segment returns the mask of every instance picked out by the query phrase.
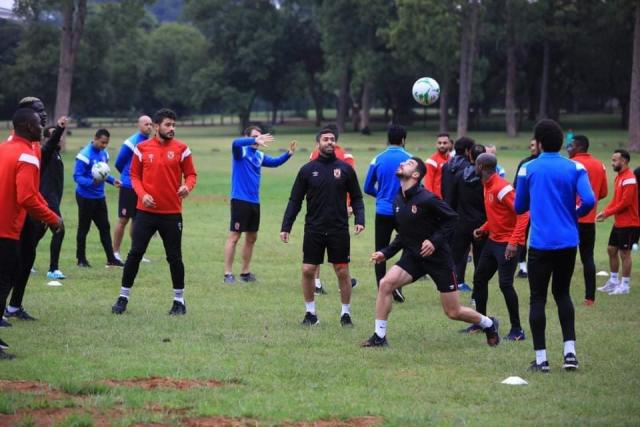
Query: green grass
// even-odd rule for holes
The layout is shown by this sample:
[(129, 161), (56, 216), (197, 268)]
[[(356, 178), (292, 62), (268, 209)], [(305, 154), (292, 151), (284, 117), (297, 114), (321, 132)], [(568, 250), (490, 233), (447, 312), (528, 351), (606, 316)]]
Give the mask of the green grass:
[[(577, 349), (582, 368), (575, 375), (561, 372), (561, 337), (553, 299), (549, 296), (547, 335), (552, 374), (544, 376), (524, 372), (533, 357), (528, 321), (528, 282), (515, 280), (528, 341), (487, 348), (483, 336), (464, 336), (455, 332), (464, 326), (444, 317), (433, 282), (418, 282), (406, 288), (407, 303), (395, 306), (389, 323), (389, 349), (381, 351), (360, 349), (357, 344), (372, 334), (375, 297), (374, 273), (367, 259), (373, 248), (374, 203), (367, 195), (367, 228), (361, 236), (352, 236), (352, 273), (362, 284), (354, 291), (352, 307), (356, 328), (344, 331), (339, 324), (340, 305), (335, 277), (326, 265), (322, 275), (329, 295), (317, 298), (320, 326), (309, 331), (298, 327), (304, 311), (300, 287), (301, 244), (304, 209), (298, 217), (288, 246), (278, 240), (279, 229), (293, 179), (313, 147), (313, 130), (291, 127), (277, 128), (277, 140), (267, 152), (275, 156), (294, 137), (304, 150), (279, 169), (264, 169), (262, 183), (262, 224), (252, 263), (258, 284), (222, 286), (223, 246), (228, 232), (230, 171), (230, 143), (235, 133), (234, 127), (179, 128), (176, 134), (190, 145), (199, 174), (198, 187), (185, 203), (183, 245), (188, 313), (183, 319), (166, 316), (173, 296), (161, 239), (153, 239), (147, 255), (154, 262), (141, 265), (126, 315), (116, 317), (109, 312), (120, 287), (121, 269), (103, 269), (104, 256), (94, 227), (88, 237), (87, 254), (95, 268), (82, 270), (75, 267), (75, 233), (77, 217), (72, 178), (73, 156), (91, 136), (90, 130), (74, 130), (64, 157), (66, 169), (63, 209), (67, 231), (60, 267), (69, 277), (60, 288), (47, 287), (48, 237), (39, 245), (36, 273), (30, 280), (24, 307), (42, 320), (33, 323), (14, 321), (15, 327), (0, 330), (1, 337), (10, 343), (17, 360), (0, 363), (0, 378), (38, 380), (85, 399), (83, 407), (104, 410), (120, 405), (132, 413), (117, 425), (146, 421), (176, 423), (175, 415), (144, 414), (149, 404), (175, 409), (186, 408), (189, 416), (251, 417), (269, 425), (288, 421), (380, 415), (387, 425), (638, 425), (640, 383), (638, 316), (640, 274), (633, 272), (631, 295), (613, 298), (599, 293), (595, 308), (581, 306), (584, 289), (581, 266), (578, 262), (571, 291), (576, 307)], [(221, 380), (229, 383), (215, 389), (165, 390), (99, 386), (101, 380), (154, 376)], [(498, 145), (500, 161), (512, 179), (518, 160), (527, 155), (528, 133), (512, 141), (499, 132), (471, 134), (478, 142)], [(384, 147), (385, 133), (376, 128), (372, 137), (349, 134), (341, 136), (341, 144), (354, 152), (361, 185), (370, 159)], [(606, 162), (613, 148), (625, 141), (626, 133), (614, 130), (589, 131), (595, 154)], [(407, 149), (424, 158), (433, 151), (436, 131), (409, 130)], [(34, 406), (29, 394), (19, 393), (0, 398), (0, 412), (13, 412)], [(495, 279), (490, 284), (489, 311), (500, 317), (506, 330), (509, 318)], [(605, 247), (611, 220), (597, 226), (596, 261), (598, 270), (607, 270)], [(109, 149), (113, 160), (131, 129), (115, 128)], [(523, 376), (531, 384), (521, 387), (500, 385), (500, 381), (511, 375)], [(116, 220), (117, 193), (111, 186), (107, 190), (112, 226)], [(91, 425), (88, 415), (67, 418), (64, 425)], [(125, 253), (131, 243), (127, 237), (122, 248)], [(462, 302), (468, 303), (469, 294), (462, 294)]]

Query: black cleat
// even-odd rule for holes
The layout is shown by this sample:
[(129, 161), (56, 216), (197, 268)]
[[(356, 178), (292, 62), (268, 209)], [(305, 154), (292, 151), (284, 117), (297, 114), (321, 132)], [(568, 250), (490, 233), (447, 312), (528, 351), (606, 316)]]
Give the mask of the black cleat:
[(8, 353), (7, 354), (4, 350), (0, 349), (0, 360), (10, 360), (15, 358), (15, 355)]
[(92, 267), (90, 263), (86, 260), (78, 260), (77, 262), (77, 266), (83, 268), (90, 268)]
[(528, 273), (522, 270), (519, 270), (517, 274), (517, 278), (528, 278)]
[(107, 261), (106, 265), (105, 266), (106, 268), (113, 267), (124, 267), (124, 263), (122, 261), (115, 258), (113, 260)]
[(322, 285), (318, 286), (315, 287), (314, 294), (317, 295), (326, 295), (327, 293)]
[(171, 315), (185, 315), (186, 313), (186, 305), (174, 299), (172, 307), (169, 312), (168, 314)]
[(302, 326), (314, 326), (319, 324), (319, 321), (318, 316), (309, 312), (306, 312), (305, 316), (302, 322), (301, 321)]
[(359, 281), (355, 278), (351, 278), (351, 284), (352, 288), (355, 288), (359, 283)]
[(526, 369), (530, 372), (550, 373), (550, 367), (548, 361), (543, 361), (542, 363), (538, 364), (534, 361), (536, 360), (532, 361), (528, 369)]
[(351, 317), (349, 313), (345, 313), (341, 316), (340, 321), (340, 323), (342, 327), (353, 327), (354, 325), (352, 321)]
[(375, 332), (370, 338), (365, 341), (361, 343), (361, 347), (387, 347), (388, 343), (386, 339), (386, 336), (382, 338), (380, 338)]
[(395, 301), (399, 303), (403, 303), (405, 302), (405, 298), (401, 290), (401, 288), (397, 288), (399, 289), (394, 290), (392, 295), (393, 295), (394, 302)]
[(0, 316), (0, 327), (6, 328), (7, 327), (11, 327), (14, 326), (3, 317)]
[(121, 314), (125, 312), (127, 307), (128, 301), (127, 297), (120, 296), (112, 307), (112, 313), (117, 314)]
[(5, 311), (4, 316), (8, 318), (11, 317), (21, 320), (28, 321), (36, 321), (37, 319), (28, 313), (21, 307), (16, 311), (12, 312), (9, 312), (6, 308)]
[(488, 346), (496, 346), (500, 343), (499, 328), (499, 323), (498, 319), (494, 317), (489, 317), (493, 322), (492, 326), (483, 329), (486, 335), (487, 341)]
[(257, 280), (256, 275), (250, 272), (248, 273), (241, 273), (239, 277), (240, 281), (247, 283), (250, 282), (256, 282)]
[(579, 365), (578, 361), (574, 353), (569, 353), (564, 356), (564, 362), (562, 367), (567, 371), (574, 371), (578, 369)]
[(1, 339), (0, 340), (0, 350), (5, 350), (9, 348), (9, 344), (8, 344)]

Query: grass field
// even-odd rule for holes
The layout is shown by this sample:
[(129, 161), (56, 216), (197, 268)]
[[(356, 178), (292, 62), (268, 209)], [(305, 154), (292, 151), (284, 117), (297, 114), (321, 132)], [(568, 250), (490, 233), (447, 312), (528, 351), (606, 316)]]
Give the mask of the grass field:
[[(0, 336), (11, 344), (16, 360), (0, 363), (0, 379), (38, 381), (41, 387), (21, 389), (12, 382), (0, 382), (0, 425), (38, 425), (44, 423), (67, 426), (152, 424), (157, 425), (369, 425), (412, 426), (435, 425), (638, 425), (640, 421), (639, 315), (638, 266), (633, 274), (631, 295), (612, 297), (598, 293), (595, 307), (583, 307), (584, 287), (580, 262), (577, 266), (571, 291), (576, 308), (577, 349), (581, 367), (577, 373), (563, 373), (561, 335), (552, 297), (548, 305), (547, 339), (552, 374), (532, 375), (525, 371), (533, 356), (528, 319), (528, 283), (516, 279), (527, 340), (488, 348), (483, 336), (465, 336), (456, 332), (465, 325), (448, 320), (441, 311), (437, 291), (431, 281), (420, 281), (406, 288), (407, 303), (395, 306), (389, 322), (389, 348), (381, 351), (359, 348), (358, 344), (372, 333), (376, 287), (369, 256), (373, 248), (374, 201), (366, 195), (367, 229), (359, 236), (352, 236), (352, 273), (362, 283), (353, 291), (352, 308), (356, 328), (344, 331), (339, 324), (340, 304), (335, 276), (324, 266), (322, 277), (329, 294), (316, 298), (321, 325), (310, 330), (298, 326), (305, 312), (299, 284), (304, 209), (297, 219), (289, 245), (279, 242), (278, 233), (293, 178), (313, 147), (313, 130), (293, 127), (277, 128), (277, 140), (267, 152), (274, 155), (292, 139), (298, 139), (301, 151), (284, 167), (262, 170), (262, 224), (252, 266), (260, 281), (254, 284), (222, 285), (223, 249), (229, 222), (230, 146), (235, 128), (178, 128), (176, 136), (190, 145), (199, 174), (197, 188), (185, 202), (183, 245), (188, 313), (183, 319), (166, 316), (172, 300), (170, 278), (160, 239), (153, 239), (147, 255), (153, 263), (142, 264), (126, 314), (116, 317), (109, 312), (120, 287), (121, 269), (103, 269), (104, 256), (94, 227), (88, 237), (87, 254), (94, 267), (83, 271), (75, 266), (75, 234), (77, 218), (72, 171), (75, 153), (91, 138), (90, 130), (74, 130), (64, 158), (67, 174), (62, 208), (67, 230), (60, 267), (68, 276), (62, 288), (47, 287), (48, 237), (40, 245), (34, 273), (28, 288), (24, 306), (41, 321), (30, 323), (14, 321), (14, 328), (0, 329)], [(499, 159), (512, 179), (518, 160), (527, 155), (528, 133), (509, 141), (502, 133), (472, 133), (479, 143), (495, 143), (499, 148)], [(354, 153), (361, 186), (371, 157), (384, 148), (385, 133), (377, 130), (371, 137), (345, 133), (339, 142)], [(148, 377), (221, 381), (221, 387), (186, 387), (147, 388), (114, 381)], [(609, 165), (610, 152), (627, 138), (623, 131), (597, 130), (589, 131), (594, 153)], [(410, 130), (406, 149), (424, 158), (432, 152), (436, 133)], [(596, 270), (607, 270), (606, 243), (612, 220), (597, 227)], [(504, 301), (494, 279), (490, 286), (489, 311), (509, 324)], [(134, 129), (114, 128), (109, 150), (113, 160), (122, 141)], [(112, 226), (116, 221), (117, 191), (107, 187)], [(529, 380), (529, 386), (507, 386), (499, 383), (512, 374)], [(469, 294), (461, 294), (462, 302), (469, 303)], [(127, 236), (122, 248), (125, 253), (130, 243)], [(632, 166), (640, 164), (633, 155)]]

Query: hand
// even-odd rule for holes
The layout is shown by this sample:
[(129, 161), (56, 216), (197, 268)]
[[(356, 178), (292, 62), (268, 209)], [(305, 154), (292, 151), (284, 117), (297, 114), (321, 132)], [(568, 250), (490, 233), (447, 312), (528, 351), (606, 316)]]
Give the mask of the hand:
[(183, 186), (180, 186), (177, 192), (179, 198), (184, 199), (188, 196), (190, 192), (187, 186), (185, 185), (181, 185)]
[(357, 235), (361, 233), (364, 229), (365, 228), (364, 226), (360, 224), (356, 224), (354, 228), (354, 233)]
[(348, 217), (349, 216), (350, 218), (353, 214), (353, 208), (351, 206), (347, 206)]
[(423, 241), (420, 253), (422, 257), (427, 257), (432, 255), (435, 251), (435, 247), (431, 241), (427, 239)]
[(479, 228), (473, 231), (473, 237), (476, 239), (480, 239), (487, 236), (486, 235), (489, 233), (485, 230), (483, 230)]
[(516, 256), (517, 252), (517, 246), (512, 244), (508, 244), (506, 247), (505, 252), (505, 258), (506, 260), (510, 260)]
[(266, 133), (268, 134), (263, 134), (255, 138), (255, 143), (260, 146), (263, 147), (268, 147), (267, 143), (273, 142), (274, 141), (274, 137), (270, 134)]
[(122, 183), (119, 179), (115, 179), (114, 181), (114, 185), (116, 188), (120, 188), (122, 184)]
[(49, 225), (50, 229), (56, 233), (60, 233), (64, 231), (64, 225), (62, 217), (58, 217), (57, 220), (58, 221), (54, 224), (51, 224)]
[(66, 116), (62, 116), (58, 119), (57, 124), (58, 126), (62, 128), (66, 128), (66, 126), (68, 119)]
[(292, 155), (295, 153), (297, 146), (297, 142), (298, 141), (294, 140), (290, 142), (289, 149), (289, 154)]
[(603, 211), (596, 215), (596, 221), (598, 222), (602, 222), (606, 219)]
[(290, 234), (289, 232), (283, 232), (285, 231), (281, 232), (280, 233), (280, 238), (282, 242), (287, 243), (289, 242), (289, 238)]
[(378, 264), (384, 262), (386, 259), (385, 255), (382, 252), (378, 251), (372, 254), (369, 260), (375, 264)]
[(142, 199), (143, 206), (149, 208), (155, 208), (156, 206), (156, 204), (153, 198), (150, 194), (145, 194)]

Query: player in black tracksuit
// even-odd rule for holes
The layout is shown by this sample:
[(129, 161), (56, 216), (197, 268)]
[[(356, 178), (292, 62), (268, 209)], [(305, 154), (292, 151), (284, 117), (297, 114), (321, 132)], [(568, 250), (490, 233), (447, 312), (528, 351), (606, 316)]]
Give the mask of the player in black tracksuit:
[(452, 319), (480, 325), (486, 333), (488, 345), (495, 346), (500, 342), (497, 320), (480, 314), (474, 310), (460, 305), (456, 278), (453, 261), (448, 243), (456, 226), (457, 214), (442, 200), (419, 185), (426, 172), (426, 168), (421, 158), (413, 157), (401, 164), (396, 173), (401, 182), (401, 188), (395, 202), (395, 216), (398, 234), (394, 240), (388, 247), (373, 253), (371, 259), (376, 263), (381, 262), (395, 255), (399, 250), (404, 249), (401, 258), (387, 273), (380, 283), (376, 304), (375, 333), (361, 345), (365, 347), (375, 347), (386, 346), (386, 329), (388, 316), (392, 306), (392, 293), (394, 289), (413, 282), (426, 274), (431, 277), (439, 290), (442, 307), (447, 316)]
[(349, 193), (355, 221), (355, 234), (360, 233), (364, 228), (365, 215), (362, 195), (355, 172), (352, 167), (343, 161), (337, 159), (334, 152), (336, 138), (333, 130), (325, 127), (315, 136), (320, 154), (318, 158), (304, 165), (297, 175), (283, 219), (280, 236), (283, 242), (288, 243), (291, 229), (305, 197), (307, 201), (307, 211), (305, 219), (303, 250), (302, 286), (306, 309), (305, 317), (302, 324), (308, 326), (317, 324), (314, 295), (315, 287), (315, 273), (318, 265), (323, 263), (325, 250), (327, 251), (328, 261), (333, 264), (340, 285), (342, 306), (340, 322), (344, 326), (352, 326), (350, 314), (351, 279), (348, 264), (350, 260), (350, 237), (348, 227), (348, 215), (346, 201)]
[[(525, 237), (525, 243), (522, 249), (518, 253), (518, 261), (519, 267), (517, 277), (522, 278), (528, 278), (527, 265), (527, 244), (530, 227), (530, 223), (527, 227)], [(516, 171), (514, 178), (513, 185), (515, 190), (517, 186), (517, 179), (519, 171), (522, 165), (528, 162), (537, 158), (540, 153), (535, 139), (531, 139), (529, 148), (531, 155), (521, 160), (518, 165)]]

